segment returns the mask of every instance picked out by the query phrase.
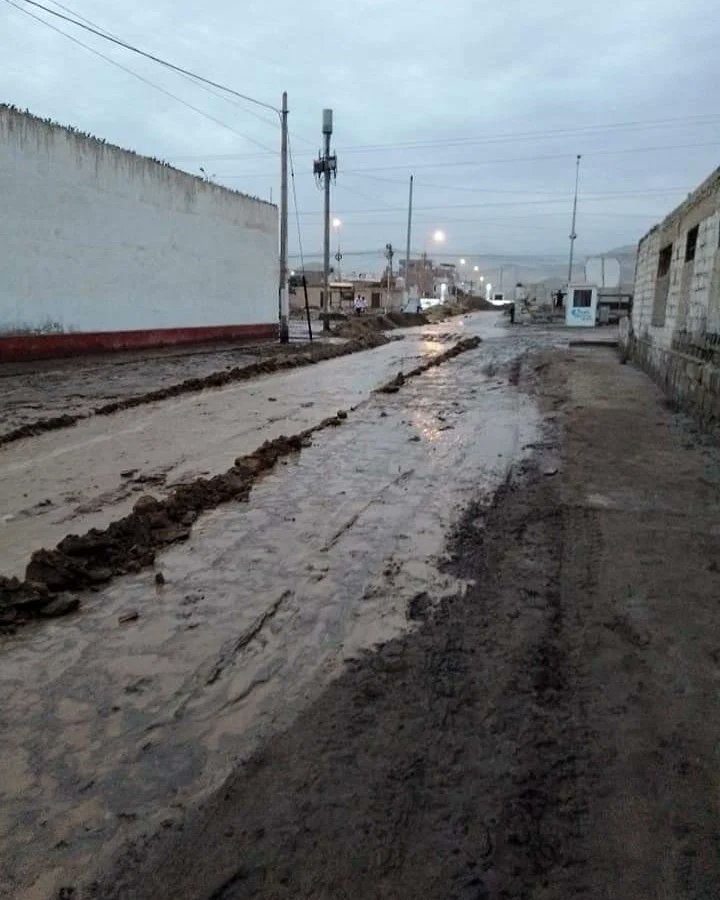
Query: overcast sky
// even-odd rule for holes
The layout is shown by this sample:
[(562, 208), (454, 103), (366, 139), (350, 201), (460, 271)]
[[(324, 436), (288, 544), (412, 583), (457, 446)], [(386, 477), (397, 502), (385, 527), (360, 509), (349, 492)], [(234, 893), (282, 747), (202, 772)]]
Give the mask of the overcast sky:
[[(437, 252), (429, 235), (438, 227), (447, 233), (443, 254), (490, 266), (496, 257), (511, 255), (566, 259), (576, 154), (582, 154), (577, 252), (580, 256), (634, 242), (718, 165), (720, 158), (720, 18), (716, 0), (625, 0), (621, 3), (515, 0), (502, 3), (356, 0), (273, 0), (241, 4), (227, 0), (67, 0), (63, 6), (127, 41), (263, 101), (279, 105), (282, 89), (289, 91), (299, 211), (304, 247), (309, 256), (321, 252), (321, 196), (312, 180), (312, 161), (320, 143), (321, 108), (333, 107), (339, 172), (332, 199), (347, 269), (379, 268), (382, 248), (389, 240), (404, 253), (408, 176), (416, 175), (413, 249)], [(13, 0), (211, 117), (206, 118), (0, 0), (0, 46), (3, 63), (3, 100), (196, 173), (201, 166), (219, 182), (275, 202), (279, 192), (279, 131), (273, 113), (233, 100), (229, 102), (152, 63)], [(295, 222), (291, 222), (291, 252), (298, 252)]]

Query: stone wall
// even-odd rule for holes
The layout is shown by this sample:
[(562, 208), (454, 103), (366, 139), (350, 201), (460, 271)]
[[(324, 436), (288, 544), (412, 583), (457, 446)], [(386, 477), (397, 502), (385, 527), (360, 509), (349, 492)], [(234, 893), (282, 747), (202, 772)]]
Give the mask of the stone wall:
[(621, 329), (621, 345), (623, 352), (644, 368), (663, 386), (674, 403), (690, 412), (710, 426), (720, 422), (720, 169), (713, 174), (659, 225), (655, 227), (639, 242), (631, 323)]

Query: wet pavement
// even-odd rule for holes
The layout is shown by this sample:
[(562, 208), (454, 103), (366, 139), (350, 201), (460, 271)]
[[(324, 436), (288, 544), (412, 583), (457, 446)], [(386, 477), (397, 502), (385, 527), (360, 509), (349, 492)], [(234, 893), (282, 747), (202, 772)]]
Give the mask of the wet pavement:
[[(441, 570), (446, 536), (471, 499), (491, 498), (513, 464), (522, 459), (537, 436), (540, 414), (513, 382), (513, 361), (534, 346), (567, 346), (567, 332), (507, 333), (494, 314), (482, 314), (408, 332), (405, 340), (306, 369), (125, 412), (3, 450), (3, 486), (15, 504), (36, 510), (40, 497), (50, 499), (48, 512), (9, 519), (3, 528), (0, 556), (18, 567), (36, 545), (117, 517), (138, 495), (120, 482), (119, 471), (136, 467), (140, 473), (163, 473), (165, 486), (204, 471), (214, 474), (267, 438), (305, 428), (341, 408), (357, 407), (342, 427), (318, 433), (311, 446), (256, 485), (247, 504), (228, 504), (198, 519), (189, 541), (160, 555), (156, 563), (167, 583), (156, 586), (153, 571), (120, 578), (104, 589), (83, 596), (80, 613), (0, 639), (0, 687), (7, 700), (0, 713), (0, 753), (5, 767), (0, 787), (0, 838), (3, 844), (0, 896), (38, 898), (90, 871), (132, 835), (173, 821), (315, 698), (350, 658), (414, 626), (414, 608), (464, 588)], [(482, 334), (484, 344), (409, 382), (394, 396), (370, 394), (387, 378), (466, 334)], [(77, 509), (88, 497), (98, 508)]]

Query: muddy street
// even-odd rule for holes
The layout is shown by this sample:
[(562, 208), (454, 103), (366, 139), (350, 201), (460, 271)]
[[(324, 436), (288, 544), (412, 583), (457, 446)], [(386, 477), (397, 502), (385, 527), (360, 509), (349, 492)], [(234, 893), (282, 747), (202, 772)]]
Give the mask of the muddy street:
[[(21, 573), (31, 553), (73, 531), (105, 526), (132, 506), (141, 491), (164, 498), (175, 484), (201, 473), (216, 474), (267, 439), (316, 425), (342, 408), (350, 412), (257, 480), (245, 502), (225, 502), (198, 517), (187, 539), (159, 552), (152, 566), (81, 592), (78, 612), (0, 636), (0, 758), (0, 896), (19, 898), (427, 898), (469, 900), (484, 898), (715, 898), (720, 880), (717, 780), (720, 513), (720, 451), (667, 406), (648, 378), (603, 347), (569, 347), (567, 332), (527, 328), (508, 332), (493, 312), (405, 331), (404, 339), (359, 354), (151, 405), (25, 440), (0, 450), (9, 511), (1, 531), (2, 574)], [(483, 343), (380, 394), (377, 387), (473, 334)]]

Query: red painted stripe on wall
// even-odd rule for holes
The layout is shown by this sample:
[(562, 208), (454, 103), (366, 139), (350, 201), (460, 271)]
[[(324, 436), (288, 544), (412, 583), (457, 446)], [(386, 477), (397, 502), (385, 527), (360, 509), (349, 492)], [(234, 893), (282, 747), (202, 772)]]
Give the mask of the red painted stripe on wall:
[(0, 363), (6, 362), (76, 356), (104, 352), (158, 347), (227, 340), (257, 340), (278, 338), (278, 326), (275, 322), (247, 325), (232, 325), (128, 331), (54, 334), (28, 334), (0, 336)]

